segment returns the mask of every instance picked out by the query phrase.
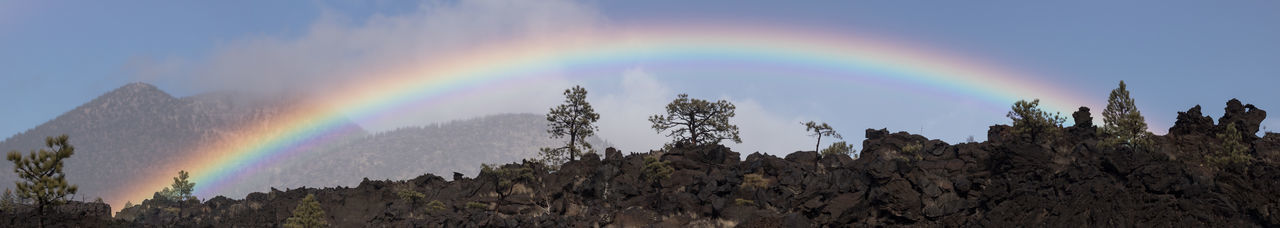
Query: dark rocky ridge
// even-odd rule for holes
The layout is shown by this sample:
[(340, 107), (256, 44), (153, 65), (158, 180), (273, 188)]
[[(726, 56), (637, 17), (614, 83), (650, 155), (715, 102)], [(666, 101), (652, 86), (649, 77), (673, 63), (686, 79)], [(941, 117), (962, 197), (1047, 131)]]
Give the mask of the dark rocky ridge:
[[(813, 151), (795, 152), (782, 158), (755, 153), (740, 161), (738, 154), (723, 146), (680, 147), (664, 152), (623, 154), (613, 149), (566, 164), (553, 174), (537, 163), (506, 164), (504, 170), (525, 171), (530, 175), (483, 173), (471, 179), (456, 175), (450, 180), (431, 174), (404, 181), (364, 181), (355, 187), (285, 189), (248, 195), (243, 201), (219, 197), (203, 202), (169, 202), (150, 200), (119, 213), (116, 221), (135, 226), (272, 226), (282, 223), (305, 194), (315, 194), (329, 216), (329, 222), (340, 227), (418, 227), (539, 226), (543, 227), (622, 226), (681, 226), (806, 227), (823, 225), (896, 226), (1094, 227), (1098, 226), (1153, 227), (1280, 227), (1280, 134), (1271, 133), (1248, 140), (1255, 163), (1217, 167), (1206, 165), (1204, 157), (1222, 146), (1213, 136), (1226, 125), (1203, 122), (1197, 107), (1182, 113), (1168, 136), (1156, 136), (1156, 150), (1112, 149), (1097, 145), (1102, 136), (1089, 121), (1078, 121), (1059, 136), (1038, 141), (1012, 133), (1010, 126), (991, 126), (987, 142), (953, 145), (904, 132), (867, 129), (861, 157), (855, 160), (843, 155), (822, 157)], [(1266, 113), (1254, 107), (1233, 111), (1229, 102), (1225, 122), (1239, 125), (1252, 136)], [(644, 156), (658, 156), (675, 170), (669, 178), (653, 183), (644, 181)], [(424, 193), (424, 199), (414, 202), (396, 196), (402, 189)], [(443, 210), (430, 210), (427, 201), (442, 201)], [(749, 182), (746, 174), (760, 174), (765, 181)], [(1092, 118), (1085, 111), (1073, 115), (1080, 119)]]

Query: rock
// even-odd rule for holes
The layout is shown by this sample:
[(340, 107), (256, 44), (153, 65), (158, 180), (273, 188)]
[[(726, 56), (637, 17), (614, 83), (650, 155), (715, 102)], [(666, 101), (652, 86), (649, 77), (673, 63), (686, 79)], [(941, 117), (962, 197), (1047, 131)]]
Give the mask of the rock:
[(1208, 116), (1202, 116), (1201, 110), (1201, 106), (1197, 105), (1184, 112), (1178, 112), (1177, 118), (1175, 124), (1168, 131), (1170, 135), (1186, 135), (1196, 133), (1211, 135), (1215, 134), (1213, 119)]
[(1074, 112), (1072, 115), (1075, 123), (1074, 123), (1073, 127), (1082, 128), (1090, 128), (1094, 127), (1093, 122), (1093, 118), (1091, 117), (1090, 108), (1081, 106), (1083, 107), (1079, 107), (1078, 111)]
[(1266, 112), (1258, 108), (1251, 104), (1242, 105), (1240, 101), (1235, 98), (1227, 102), (1227, 106), (1225, 107), (1223, 116), (1219, 119), (1218, 126), (1219, 130), (1225, 129), (1228, 124), (1234, 123), (1242, 135), (1244, 139), (1257, 139), (1256, 133), (1260, 130), (1261, 123), (1266, 117)]

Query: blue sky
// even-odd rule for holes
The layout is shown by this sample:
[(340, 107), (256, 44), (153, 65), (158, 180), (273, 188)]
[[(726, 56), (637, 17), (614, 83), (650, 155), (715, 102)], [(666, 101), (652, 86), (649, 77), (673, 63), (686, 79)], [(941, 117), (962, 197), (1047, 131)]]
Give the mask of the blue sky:
[[(1280, 58), (1280, 1), (1081, 1), (1059, 2), (1021, 1), (842, 1), (798, 3), (785, 1), (462, 1), (219, 1), (215, 3), (162, 1), (92, 2), (0, 1), (0, 107), (7, 107), (0, 121), (0, 135), (11, 135), (35, 126), (125, 83), (144, 80), (178, 96), (237, 86), (234, 74), (265, 72), (311, 72), (325, 69), (268, 69), (244, 67), (231, 60), (239, 55), (294, 51), (290, 46), (321, 48), (326, 39), (316, 28), (329, 28), (339, 32), (376, 35), (390, 24), (420, 25), (408, 39), (393, 40), (385, 44), (352, 43), (349, 47), (390, 57), (412, 55), (394, 51), (394, 45), (419, 46), (439, 43), (465, 45), (465, 40), (487, 40), (521, 35), (499, 29), (539, 20), (571, 26), (617, 27), (689, 22), (788, 27), (867, 34), (920, 45), (1032, 73), (1030, 77), (1103, 100), (1118, 80), (1125, 80), (1155, 132), (1162, 133), (1172, 124), (1175, 114), (1199, 103), (1210, 116), (1219, 117), (1226, 100), (1236, 97), (1265, 109), (1279, 108)], [(866, 85), (826, 85), (817, 96), (800, 95), (811, 88), (802, 81), (772, 80), (738, 81), (724, 87), (697, 75), (716, 69), (681, 69), (676, 67), (636, 66), (617, 70), (617, 77), (586, 81), (550, 82), (547, 86), (585, 84), (617, 119), (641, 119), (602, 124), (602, 136), (623, 145), (625, 150), (639, 150), (662, 140), (642, 123), (644, 118), (662, 107), (633, 108), (672, 99), (675, 93), (688, 92), (697, 97), (730, 99), (740, 103), (745, 135), (748, 129), (772, 129), (810, 118), (831, 123), (851, 140), (861, 140), (862, 128), (885, 128), (923, 133), (955, 143), (970, 135), (984, 139), (987, 125), (1008, 122), (1000, 111), (970, 108), (929, 96)], [(410, 112), (397, 119), (363, 122), (374, 131), (501, 112), (539, 112), (549, 105), (535, 102), (530, 106), (470, 107), (449, 114)], [(756, 132), (746, 139), (745, 150), (771, 151), (806, 148), (803, 135), (785, 137), (769, 144), (760, 141), (777, 132)], [(504, 97), (492, 95), (473, 99), (501, 104)], [(1269, 130), (1280, 128), (1275, 120), (1265, 122)], [(785, 135), (804, 134), (799, 126)], [(516, 88), (531, 93), (556, 94), (535, 92), (536, 88)], [(1096, 119), (1103, 107), (1093, 107)], [(382, 66), (377, 63), (352, 68)], [(375, 58), (356, 62), (380, 62)]]

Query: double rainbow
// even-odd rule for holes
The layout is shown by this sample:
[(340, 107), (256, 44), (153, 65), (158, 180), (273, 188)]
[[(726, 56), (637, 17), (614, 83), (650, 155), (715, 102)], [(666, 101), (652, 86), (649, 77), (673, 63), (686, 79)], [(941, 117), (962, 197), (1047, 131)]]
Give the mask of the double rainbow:
[(685, 28), (640, 28), (605, 35), (591, 32), (564, 33), (557, 37), (521, 40), (472, 49), (420, 65), (392, 71), (374, 72), (383, 76), (374, 81), (364, 81), (334, 92), (321, 103), (310, 104), (281, 116), (275, 130), (252, 128), (229, 141), (192, 149), (197, 151), (185, 161), (174, 165), (150, 177), (140, 179), (113, 193), (113, 205), (128, 200), (139, 201), (150, 197), (151, 193), (168, 185), (177, 169), (188, 170), (197, 184), (196, 194), (205, 198), (219, 193), (219, 189), (237, 184), (243, 177), (303, 152), (309, 147), (341, 133), (347, 120), (373, 118), (425, 101), (447, 99), (451, 94), (511, 80), (530, 80), (564, 69), (585, 69), (619, 67), (651, 61), (676, 62), (718, 61), (820, 69), (855, 78), (872, 78), (911, 86), (910, 90), (924, 90), (974, 98), (1003, 108), (1019, 99), (1042, 98), (1045, 110), (1069, 113), (1076, 105), (1095, 104), (1045, 83), (1038, 83), (1016, 72), (942, 53), (916, 49), (911, 46), (844, 35), (799, 31), (710, 27), (689, 27)]

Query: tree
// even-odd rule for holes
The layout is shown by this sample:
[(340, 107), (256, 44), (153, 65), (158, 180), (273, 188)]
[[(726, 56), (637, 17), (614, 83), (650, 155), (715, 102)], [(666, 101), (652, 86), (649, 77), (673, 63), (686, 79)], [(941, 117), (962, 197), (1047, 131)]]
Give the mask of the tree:
[(6, 188), (2, 196), (0, 196), (0, 211), (8, 212), (14, 211), (19, 203), (18, 200), (11, 190)]
[(691, 146), (715, 144), (727, 139), (731, 140), (737, 143), (741, 143), (738, 127), (729, 123), (729, 119), (735, 116), (735, 106), (727, 101), (721, 100), (713, 103), (705, 100), (688, 98), (688, 94), (679, 94), (677, 99), (666, 106), (667, 115), (654, 115), (649, 118), (653, 128), (659, 133), (669, 129), (674, 129), (667, 136), (674, 137), (676, 142), (685, 141)]
[(1229, 164), (1246, 164), (1252, 161), (1253, 157), (1248, 152), (1250, 148), (1242, 142), (1242, 135), (1234, 123), (1229, 123), (1224, 132), (1217, 134), (1217, 139), (1222, 142), (1222, 148), (1207, 159), (1212, 164), (1220, 167)]
[(826, 123), (817, 124), (813, 121), (809, 121), (808, 123), (800, 123), (805, 126), (807, 131), (814, 132), (810, 136), (817, 136), (817, 143), (815, 146), (815, 151), (818, 151), (820, 146), (822, 136), (829, 136), (833, 137), (837, 139), (843, 139), (841, 135), (834, 131), (834, 129)]
[(834, 143), (827, 148), (821, 150), (821, 155), (825, 157), (826, 156), (839, 155), (847, 155), (852, 157), (854, 152), (853, 145), (849, 145), (844, 141), (839, 141)]
[(42, 214), (49, 206), (63, 203), (67, 200), (67, 196), (77, 193), (78, 186), (67, 183), (63, 169), (63, 160), (73, 155), (75, 147), (68, 143), (68, 135), (63, 135), (56, 137), (46, 137), (46, 143), (47, 149), (41, 149), (37, 151), (31, 151), (29, 155), (24, 157), (17, 151), (12, 151), (7, 154), (7, 159), (15, 164), (14, 170), (22, 180), (16, 183), (18, 197), (25, 199), (33, 199), (37, 209), (37, 213)]
[(1106, 109), (1104, 109), (1103, 114), (1105, 124), (1103, 128), (1105, 132), (1109, 133), (1110, 137), (1104, 140), (1103, 144), (1112, 145), (1122, 144), (1126, 146), (1142, 145), (1145, 146), (1150, 144), (1148, 140), (1150, 135), (1147, 131), (1147, 126), (1143, 117), (1130, 96), (1124, 81), (1120, 81), (1119, 87), (1111, 91)]
[(161, 194), (170, 200), (179, 201), (195, 198), (192, 195), (195, 183), (188, 180), (190, 174), (184, 170), (180, 170), (178, 176), (173, 178), (174, 180), (170, 187), (164, 188), (161, 192)]
[(326, 215), (318, 202), (315, 198), (314, 194), (308, 194), (299, 204), (292, 213), (292, 217), (288, 217), (283, 227), (296, 228), (305, 228), (326, 227), (330, 226), (326, 220)]
[(1058, 129), (1066, 119), (1057, 114), (1051, 114), (1038, 108), (1039, 99), (1034, 99), (1033, 101), (1019, 100), (1012, 106), (1012, 110), (1006, 115), (1013, 120), (1013, 130), (1015, 135), (1030, 135), (1033, 141), (1046, 135), (1056, 134)]
[[(565, 90), (565, 103), (551, 109), (546, 117), (549, 122), (551, 138), (561, 138), (567, 135), (569, 139), (565, 147), (557, 148), (543, 148), (540, 153), (549, 164), (556, 165), (568, 161), (574, 160), (584, 152), (591, 150), (591, 145), (585, 139), (593, 135), (598, 128), (594, 123), (599, 120), (599, 115), (586, 100), (587, 91), (579, 85)], [(567, 154), (568, 160), (564, 159)]]

